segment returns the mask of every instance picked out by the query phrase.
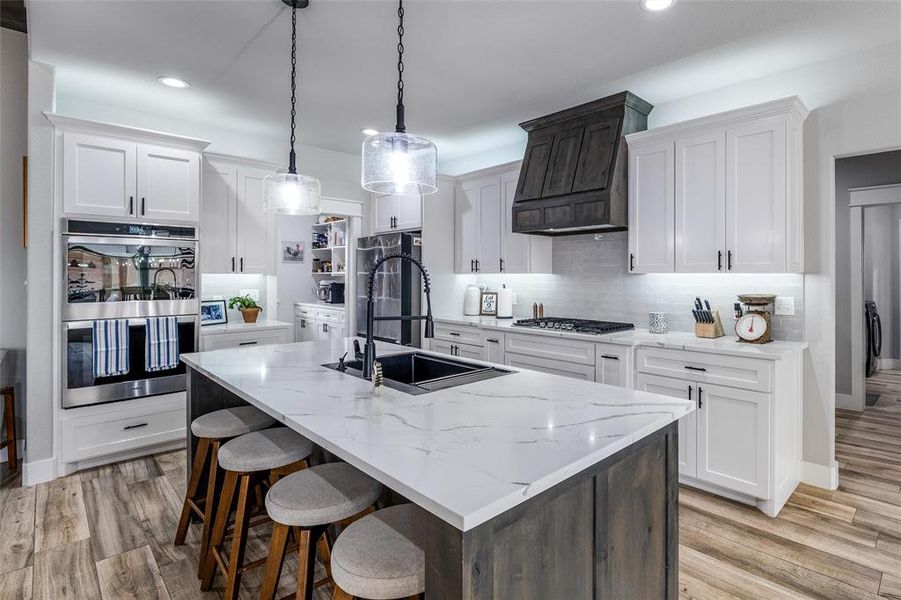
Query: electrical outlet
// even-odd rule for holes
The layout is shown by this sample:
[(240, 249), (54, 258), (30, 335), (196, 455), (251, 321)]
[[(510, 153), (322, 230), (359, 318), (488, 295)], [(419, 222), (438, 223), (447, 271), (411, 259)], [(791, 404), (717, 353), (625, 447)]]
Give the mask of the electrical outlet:
[(775, 302), (775, 315), (779, 315), (790, 316), (795, 314), (795, 301), (794, 297), (776, 297)]
[(243, 296), (248, 295), (255, 301), (258, 302), (260, 301), (260, 293), (259, 289), (254, 288), (252, 289), (239, 289), (239, 295)]

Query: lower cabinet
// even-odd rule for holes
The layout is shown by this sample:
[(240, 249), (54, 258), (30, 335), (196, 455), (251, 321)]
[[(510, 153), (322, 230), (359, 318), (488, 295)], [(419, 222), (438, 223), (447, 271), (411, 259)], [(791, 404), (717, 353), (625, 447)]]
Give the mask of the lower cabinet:
[(201, 335), (201, 350), (206, 351), (230, 348), (235, 348), (260, 345), (289, 343), (291, 336), (290, 325), (277, 329), (268, 329), (257, 331), (242, 331), (231, 333), (214, 333)]
[(504, 359), (504, 364), (509, 366), (573, 378), (589, 381), (595, 381), (595, 365), (585, 365), (538, 357), (532, 355), (509, 352), (505, 352)]
[(475, 360), (483, 360), (483, 347), (478, 345), (457, 343), (438, 339), (433, 339), (430, 346), (432, 351), (454, 356), (458, 356)]
[(344, 308), (330, 308), (326, 305), (299, 303), (295, 305), (294, 340), (298, 342), (319, 341), (342, 338), (346, 337), (345, 314)]
[(595, 348), (595, 382), (626, 388), (631, 388), (631, 374), (630, 347), (611, 344), (597, 344)]

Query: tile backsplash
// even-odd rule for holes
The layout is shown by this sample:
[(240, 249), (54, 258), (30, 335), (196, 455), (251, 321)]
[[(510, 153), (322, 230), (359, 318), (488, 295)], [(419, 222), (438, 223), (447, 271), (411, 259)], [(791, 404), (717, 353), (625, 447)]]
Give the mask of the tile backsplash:
[(770, 293), (794, 298), (795, 314), (790, 316), (774, 316), (773, 335), (775, 339), (798, 341), (804, 340), (804, 280), (801, 274), (629, 274), (626, 269), (628, 248), (627, 231), (604, 234), (597, 240), (594, 234), (557, 237), (553, 243), (553, 274), (503, 275), (479, 275), (478, 281), (493, 290), (505, 284), (518, 295), (513, 314), (517, 317), (530, 317), (533, 302), (543, 302), (545, 315), (632, 322), (639, 328), (648, 328), (648, 312), (658, 311), (667, 313), (669, 331), (694, 331), (694, 320), (690, 311), (695, 296), (709, 299), (712, 306), (720, 311), (727, 334), (732, 332), (732, 307), (738, 293)]
[[(256, 299), (259, 305), (264, 308), (260, 318), (276, 319), (275, 310), (272, 309), (270, 294), (271, 287), (270, 280), (275, 279), (270, 276), (254, 274), (202, 274), (201, 279), (201, 300), (223, 299), (227, 301), (229, 298), (247, 293)], [(228, 313), (229, 322), (239, 322), (243, 319), (238, 309), (230, 309)]]

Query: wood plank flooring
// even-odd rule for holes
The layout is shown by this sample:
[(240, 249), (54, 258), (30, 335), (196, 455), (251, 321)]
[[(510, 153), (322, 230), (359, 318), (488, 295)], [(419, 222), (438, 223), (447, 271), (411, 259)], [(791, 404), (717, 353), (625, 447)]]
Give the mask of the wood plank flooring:
[[(766, 599), (901, 600), (901, 371), (885, 371), (868, 380), (868, 390), (882, 394), (875, 406), (860, 414), (837, 410), (836, 454), (840, 464), (841, 485), (835, 492), (801, 485), (777, 519), (771, 519), (752, 508), (686, 487), (680, 493), (680, 598), (703, 600)], [(202, 594), (196, 577), (199, 530), (194, 525), (184, 547), (171, 546), (185, 488), (184, 451), (176, 451), (97, 468), (31, 488), (5, 487), (0, 493), (0, 599), (125, 599), (204, 600), (221, 598), (221, 577), (212, 591)], [(270, 529), (262, 527), (252, 534), (248, 551), (251, 559), (265, 555)], [(242, 580), (241, 599), (257, 598), (261, 573), (250, 572)], [(278, 594), (287, 595), (295, 590), (295, 565), (287, 563)], [(320, 588), (316, 600), (326, 600), (330, 593)]]

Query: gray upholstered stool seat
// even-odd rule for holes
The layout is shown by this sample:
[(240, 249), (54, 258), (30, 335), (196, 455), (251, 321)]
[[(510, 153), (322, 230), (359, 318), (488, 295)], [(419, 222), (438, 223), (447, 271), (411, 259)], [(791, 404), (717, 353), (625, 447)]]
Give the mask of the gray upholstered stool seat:
[(234, 439), (221, 446), (218, 456), (220, 466), (228, 471), (245, 472), (264, 471), (285, 466), (308, 457), (312, 453), (313, 442), (286, 427), (277, 427), (248, 433)]
[(382, 485), (347, 463), (336, 462), (322, 465), (296, 472), (278, 481), (269, 491), (266, 497), (266, 507), (269, 517), (275, 521), (290, 526), (311, 527), (339, 522), (352, 516), (373, 505), (381, 493)]
[(231, 408), (223, 409), (200, 416), (191, 423), (191, 431), (196, 437), (218, 439), (235, 437), (270, 427), (276, 420), (253, 406), (243, 406)]
[(364, 598), (377, 600), (403, 598), (425, 592), (425, 556), (423, 548), (425, 515), (420, 508), (412, 504), (404, 504), (377, 511), (353, 523), (342, 532), (335, 544), (331, 556), (332, 576), (336, 584), (347, 593)]

